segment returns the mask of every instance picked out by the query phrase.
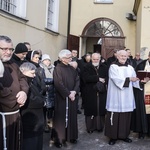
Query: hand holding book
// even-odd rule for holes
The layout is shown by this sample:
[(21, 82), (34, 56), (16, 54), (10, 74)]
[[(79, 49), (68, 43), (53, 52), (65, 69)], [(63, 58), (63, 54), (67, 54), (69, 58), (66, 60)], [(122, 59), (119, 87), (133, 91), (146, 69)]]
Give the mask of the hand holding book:
[(148, 79), (149, 77), (150, 79), (150, 72), (145, 71), (141, 70), (140, 69), (137, 73), (137, 77), (141, 80), (145, 81), (149, 82), (147, 81)]

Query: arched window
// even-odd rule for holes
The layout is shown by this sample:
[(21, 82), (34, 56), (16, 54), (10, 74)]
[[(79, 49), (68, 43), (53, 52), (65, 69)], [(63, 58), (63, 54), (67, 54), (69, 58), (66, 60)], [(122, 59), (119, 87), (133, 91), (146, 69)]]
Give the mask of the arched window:
[(123, 33), (121, 29), (118, 24), (113, 21), (113, 20), (106, 18), (98, 18), (100, 19), (96, 19), (87, 24), (83, 31), (82, 36), (91, 37), (123, 37)]

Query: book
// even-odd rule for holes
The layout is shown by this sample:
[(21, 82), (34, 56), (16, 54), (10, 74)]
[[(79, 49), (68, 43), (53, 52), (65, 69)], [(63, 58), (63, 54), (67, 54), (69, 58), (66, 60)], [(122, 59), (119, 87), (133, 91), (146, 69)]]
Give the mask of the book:
[(147, 77), (149, 77), (150, 79), (150, 72), (141, 70), (140, 69), (137, 73), (137, 77), (141, 80), (142, 80)]

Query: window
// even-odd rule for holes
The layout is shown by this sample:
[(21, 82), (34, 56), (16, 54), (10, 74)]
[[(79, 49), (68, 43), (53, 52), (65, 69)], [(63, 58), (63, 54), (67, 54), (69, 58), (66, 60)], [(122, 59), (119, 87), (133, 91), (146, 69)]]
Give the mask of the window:
[[(90, 25), (88, 25), (88, 27), (85, 32), (84, 35), (91, 37), (107, 37), (105, 36), (110, 37), (122, 37), (123, 35), (123, 33), (119, 26), (113, 21), (109, 19), (105, 18), (99, 18), (101, 19), (97, 19), (97, 20), (90, 23)], [(100, 40), (99, 43), (101, 42)]]
[(26, 0), (0, 0), (0, 9), (11, 14), (15, 15), (19, 17), (25, 18), (26, 16)]
[(47, 23), (47, 27), (50, 31), (51, 30), (55, 32), (58, 32), (58, 27), (59, 13), (59, 0), (48, 0), (48, 8)]
[(113, 0), (94, 0), (95, 3), (113, 3)]

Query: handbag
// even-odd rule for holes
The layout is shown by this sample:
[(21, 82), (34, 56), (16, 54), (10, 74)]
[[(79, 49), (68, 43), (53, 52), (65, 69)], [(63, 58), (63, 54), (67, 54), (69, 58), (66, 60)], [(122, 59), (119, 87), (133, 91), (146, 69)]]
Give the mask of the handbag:
[(105, 84), (99, 81), (94, 85), (94, 89), (98, 92), (103, 93), (107, 91), (106, 86)]

